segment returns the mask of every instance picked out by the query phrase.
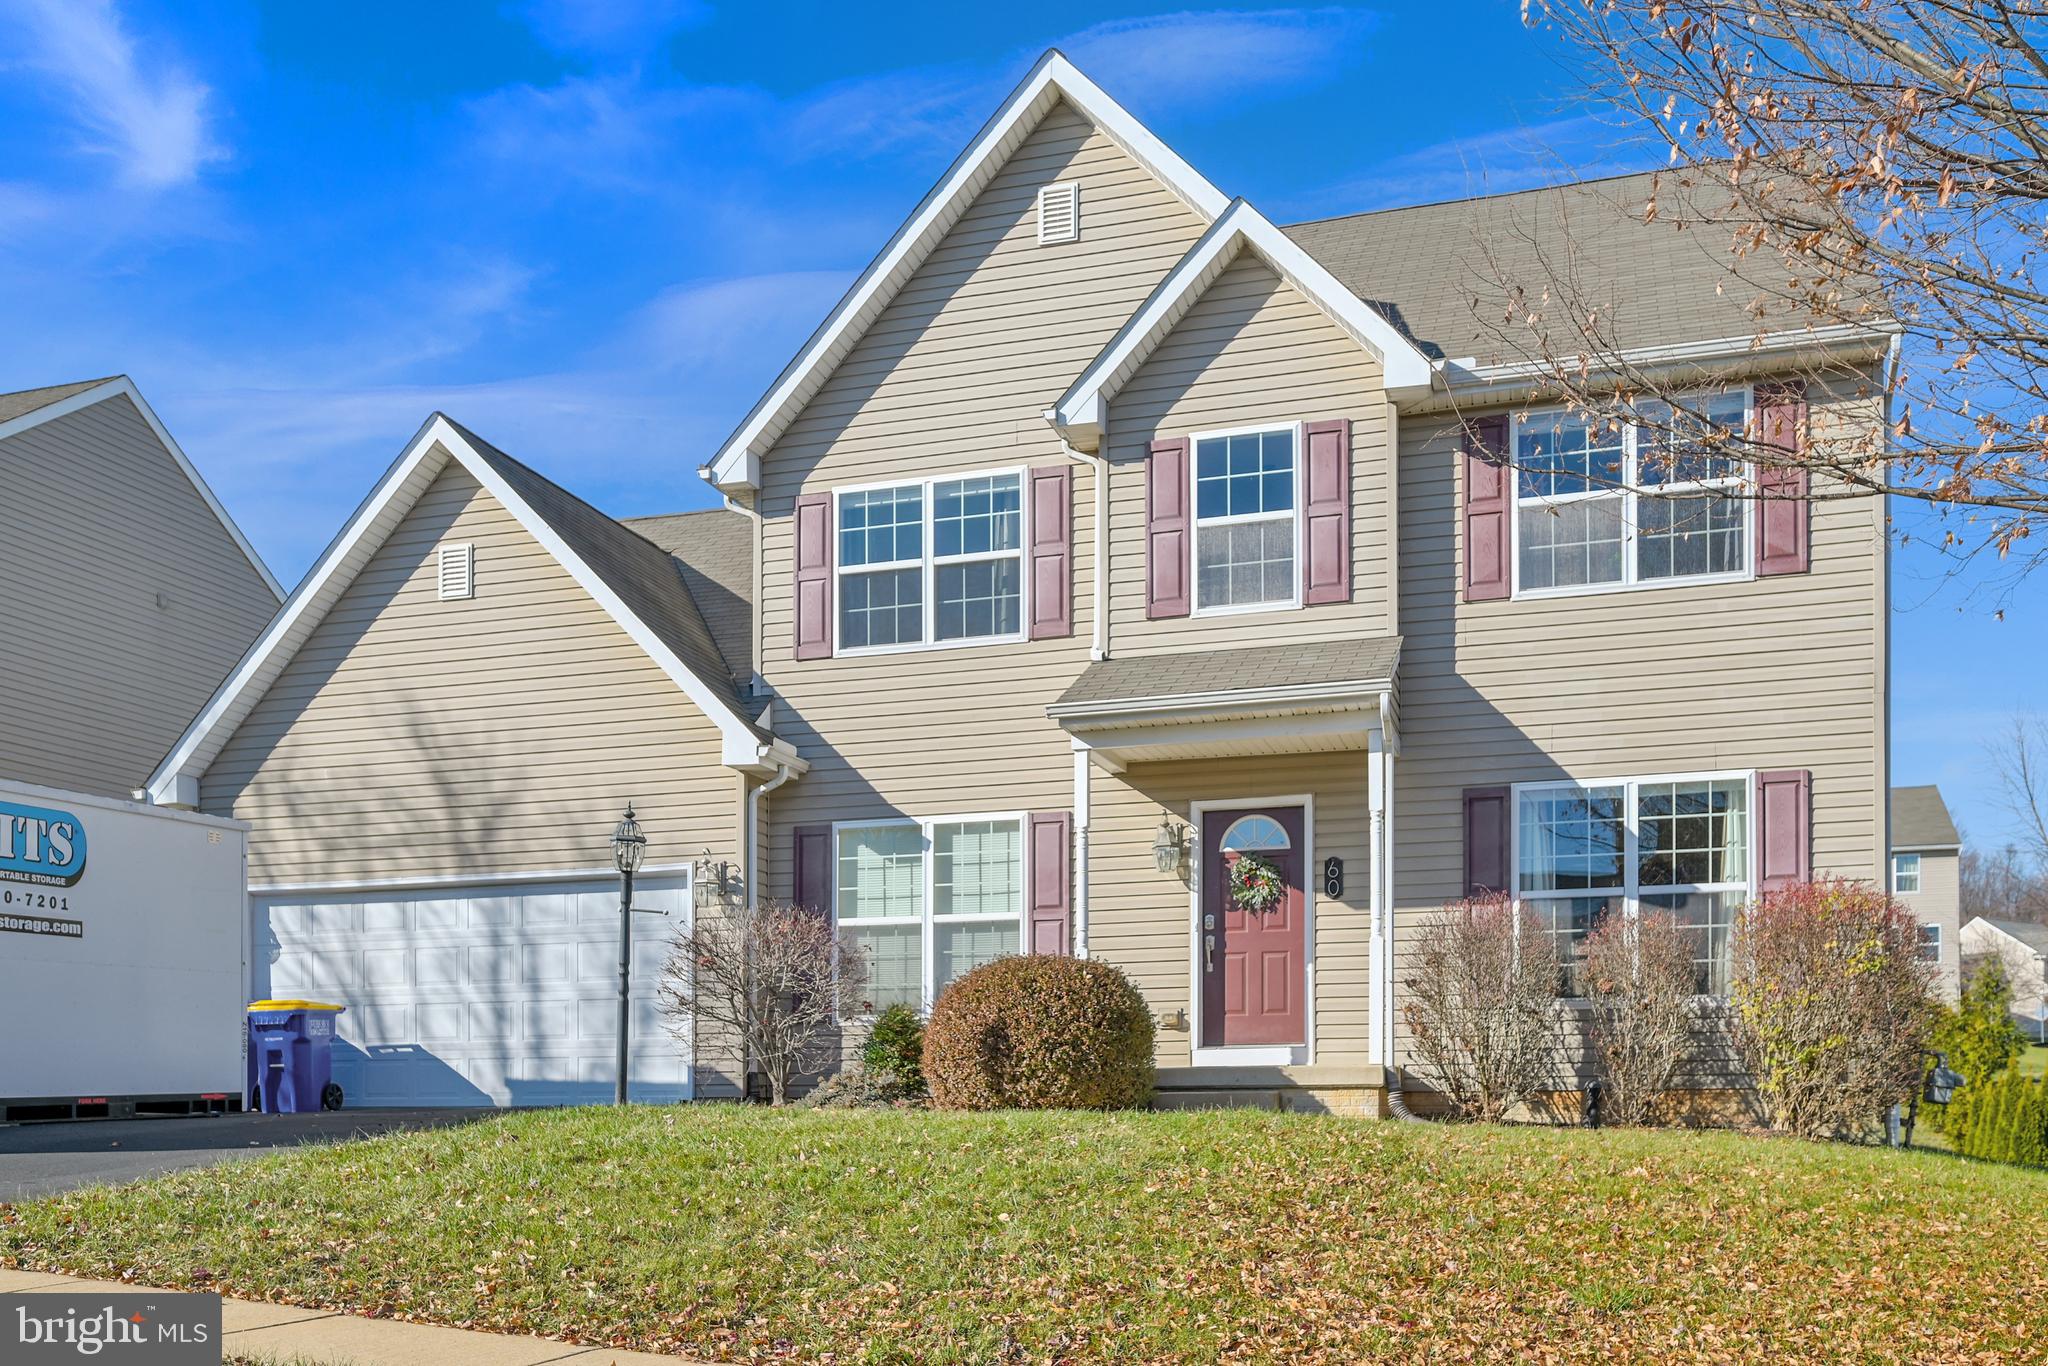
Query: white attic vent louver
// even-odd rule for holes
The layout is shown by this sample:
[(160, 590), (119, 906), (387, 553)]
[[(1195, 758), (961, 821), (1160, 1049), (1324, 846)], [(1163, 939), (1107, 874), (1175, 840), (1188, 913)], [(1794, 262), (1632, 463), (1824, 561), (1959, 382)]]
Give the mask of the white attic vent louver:
[(1076, 241), (1079, 235), (1079, 182), (1063, 182), (1043, 187), (1038, 196), (1037, 242), (1042, 245)]
[(438, 553), (438, 597), (443, 600), (467, 599), (473, 597), (473, 546), (470, 542), (442, 546)]

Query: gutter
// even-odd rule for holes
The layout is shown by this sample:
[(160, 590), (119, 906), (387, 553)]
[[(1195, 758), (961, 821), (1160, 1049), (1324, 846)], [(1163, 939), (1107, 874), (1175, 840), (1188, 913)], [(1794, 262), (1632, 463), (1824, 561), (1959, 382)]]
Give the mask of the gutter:
[(1318, 685), (1212, 691), (1202, 693), (1110, 699), (1097, 702), (1053, 703), (1047, 707), (1047, 717), (1057, 720), (1102, 721), (1131, 720), (1139, 717), (1169, 719), (1179, 715), (1223, 708), (1234, 709), (1325, 703), (1339, 703), (1361, 708), (1375, 705), (1394, 684), (1390, 678), (1354, 680)]

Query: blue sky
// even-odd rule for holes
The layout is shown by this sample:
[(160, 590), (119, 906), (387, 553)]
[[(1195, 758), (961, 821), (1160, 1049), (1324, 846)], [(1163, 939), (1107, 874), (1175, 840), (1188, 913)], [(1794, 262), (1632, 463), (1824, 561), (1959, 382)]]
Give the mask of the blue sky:
[[(1285, 221), (1624, 170), (1656, 162), (1575, 95), (1569, 59), (1504, 1), (1284, 9), (1102, 6), (716, 5), (700, 0), (276, 3), (0, 0), (0, 318), (0, 390), (130, 372), (285, 582), (295, 579), (428, 412), (439, 407), (618, 515), (705, 506), (694, 472), (1038, 52), (1057, 44), (1217, 184)], [(1961, 575), (1908, 544), (1896, 578), (1895, 780), (1941, 782), (1970, 832), (1994, 839), (2005, 824), (1982, 774), (1982, 743), (2048, 672), (2040, 585)]]

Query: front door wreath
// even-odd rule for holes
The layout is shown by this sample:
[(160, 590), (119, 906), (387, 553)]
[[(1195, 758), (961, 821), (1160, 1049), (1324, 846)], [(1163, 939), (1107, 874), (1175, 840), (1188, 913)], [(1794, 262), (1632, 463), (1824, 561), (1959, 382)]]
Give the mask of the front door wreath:
[(1286, 884), (1277, 866), (1269, 859), (1259, 853), (1241, 853), (1229, 866), (1229, 884), (1234, 904), (1249, 913), (1263, 915), (1279, 907), (1286, 892)]

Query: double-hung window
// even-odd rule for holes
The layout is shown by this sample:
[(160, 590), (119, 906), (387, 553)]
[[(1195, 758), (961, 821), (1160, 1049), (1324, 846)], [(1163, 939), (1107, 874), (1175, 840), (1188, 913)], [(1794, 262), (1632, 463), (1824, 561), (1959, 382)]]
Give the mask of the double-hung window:
[(868, 995), (877, 1008), (897, 1003), (926, 1008), (948, 984), (978, 965), (1020, 952), (1024, 906), (1022, 815), (840, 825), (836, 832), (836, 900), (839, 931), (849, 945), (866, 956), (869, 972)]
[(1892, 891), (1897, 894), (1918, 894), (1921, 889), (1921, 856), (1917, 853), (1893, 854), (1892, 861)]
[(837, 495), (837, 644), (842, 652), (1023, 638), (1023, 545), (1021, 473), (1012, 471), (840, 491)]
[(1202, 435), (1193, 438), (1195, 593), (1195, 612), (1232, 611), (1298, 605), (1300, 598), (1298, 571), (1298, 430), (1292, 425), (1270, 429)]
[(1610, 915), (1652, 912), (1672, 915), (1689, 933), (1694, 946), (1696, 991), (1719, 996), (1727, 991), (1730, 937), (1737, 912), (1749, 896), (1748, 774), (1613, 781), (1600, 784), (1523, 784), (1516, 789), (1515, 861), (1517, 896), (1556, 940), (1562, 969), (1561, 994), (1577, 995), (1576, 966), (1585, 936)]
[(1676, 407), (1654, 400), (1614, 414), (1557, 409), (1520, 415), (1514, 425), (1517, 593), (1528, 594), (1745, 577), (1749, 572), (1749, 500), (1741, 496), (1747, 464), (1722, 452), (1721, 433), (1745, 431), (1750, 415), (1749, 390), (1735, 389), (1697, 397)]

